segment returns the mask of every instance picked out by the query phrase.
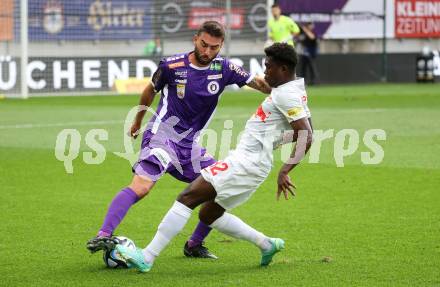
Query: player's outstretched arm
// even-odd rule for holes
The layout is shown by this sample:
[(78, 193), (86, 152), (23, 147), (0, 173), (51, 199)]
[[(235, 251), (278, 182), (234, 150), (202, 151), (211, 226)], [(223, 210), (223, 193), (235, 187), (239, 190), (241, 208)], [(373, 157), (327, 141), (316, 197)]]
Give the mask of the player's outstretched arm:
[(292, 141), (297, 143), (296, 144), (293, 149), (290, 157), (288, 161), (284, 164), (279, 172), (277, 182), (278, 186), (277, 195), (277, 201), (281, 194), (282, 192), (286, 200), (288, 199), (288, 192), (295, 196), (294, 189), (295, 191), (296, 187), (288, 175), (290, 171), (298, 165), (310, 148), (312, 144), (313, 138), (313, 134), (310, 120), (306, 118), (301, 119), (297, 120), (290, 123), (293, 130), (293, 136)]
[(269, 94), (271, 93), (271, 88), (268, 83), (263, 79), (265, 78), (258, 76), (256, 76), (246, 85), (254, 89), (261, 91), (262, 93)]
[[(143, 91), (141, 96), (140, 98), (139, 105), (145, 107), (150, 107), (154, 99), (156, 92), (152, 83), (150, 82), (149, 82), (146, 87)], [(142, 122), (146, 112), (145, 108), (141, 109), (140, 109), (136, 115), (135, 119), (130, 131), (130, 135), (135, 138), (137, 138)]]

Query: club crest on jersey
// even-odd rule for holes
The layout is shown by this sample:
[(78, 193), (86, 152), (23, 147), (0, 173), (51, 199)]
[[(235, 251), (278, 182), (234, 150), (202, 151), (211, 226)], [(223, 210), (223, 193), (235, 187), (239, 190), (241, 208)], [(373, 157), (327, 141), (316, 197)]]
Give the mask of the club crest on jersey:
[(183, 99), (185, 95), (185, 84), (177, 84), (176, 87), (177, 92), (177, 96), (179, 99)]
[(214, 94), (218, 93), (219, 89), (219, 85), (218, 82), (214, 81), (210, 81), (212, 82), (209, 82), (207, 88), (210, 93), (214, 95)]
[(309, 102), (308, 101), (308, 97), (306, 93), (305, 95), (302, 96), (302, 101), (305, 103)]

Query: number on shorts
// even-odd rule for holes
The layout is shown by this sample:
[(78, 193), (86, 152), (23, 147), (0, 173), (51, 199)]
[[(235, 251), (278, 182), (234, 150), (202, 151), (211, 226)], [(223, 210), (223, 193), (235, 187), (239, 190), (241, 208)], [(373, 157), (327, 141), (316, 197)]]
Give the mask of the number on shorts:
[(213, 176), (215, 176), (219, 173), (218, 172), (224, 171), (228, 169), (228, 164), (225, 162), (217, 162), (216, 164), (209, 168), (210, 171)]

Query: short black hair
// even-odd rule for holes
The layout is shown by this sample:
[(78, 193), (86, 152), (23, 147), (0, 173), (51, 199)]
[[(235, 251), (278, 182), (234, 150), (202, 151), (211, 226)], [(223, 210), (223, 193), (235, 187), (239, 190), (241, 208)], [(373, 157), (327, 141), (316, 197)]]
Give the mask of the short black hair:
[(270, 7), (273, 8), (280, 8), (280, 5), (278, 4), (274, 4)]
[(200, 35), (204, 32), (214, 37), (224, 39), (225, 37), (225, 32), (224, 28), (222, 24), (216, 21), (205, 21), (200, 27), (197, 32), (197, 35)]
[(297, 54), (293, 46), (286, 43), (275, 43), (264, 50), (267, 57), (270, 57), (273, 61), (279, 65), (285, 65), (293, 75), (295, 72), (298, 61)]

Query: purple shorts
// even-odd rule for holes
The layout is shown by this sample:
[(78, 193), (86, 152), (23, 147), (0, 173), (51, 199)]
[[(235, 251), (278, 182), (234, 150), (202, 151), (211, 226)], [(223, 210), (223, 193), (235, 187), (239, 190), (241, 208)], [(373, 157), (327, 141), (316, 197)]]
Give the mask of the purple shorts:
[(143, 137), (142, 145), (142, 149), (140, 153), (139, 159), (134, 165), (132, 169), (135, 174), (148, 177), (155, 182), (166, 173), (168, 173), (178, 180), (189, 183), (195, 180), (200, 174), (201, 170), (217, 162), (213, 157), (206, 152), (206, 149), (194, 143), (192, 147), (179, 145), (170, 140), (158, 141), (152, 141), (150, 136)]

